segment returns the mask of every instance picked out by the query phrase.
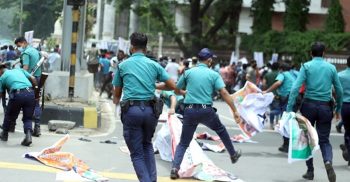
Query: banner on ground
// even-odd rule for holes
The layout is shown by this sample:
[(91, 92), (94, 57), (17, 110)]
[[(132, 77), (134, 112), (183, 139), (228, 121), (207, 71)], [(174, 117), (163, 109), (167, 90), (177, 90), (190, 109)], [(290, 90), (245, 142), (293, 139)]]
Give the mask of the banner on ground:
[(277, 131), (284, 136), (289, 137), (289, 143), (288, 162), (291, 163), (297, 161), (304, 161), (309, 159), (313, 157), (314, 153), (319, 149), (318, 141), (319, 141), (316, 129), (312, 126), (310, 122), (304, 117), (300, 115), (293, 112), (284, 112), (282, 117), (275, 129)]
[(35, 159), (47, 166), (48, 166), (66, 171), (71, 172), (73, 172), (84, 178), (89, 180), (101, 182), (104, 181), (108, 181), (108, 179), (100, 175), (93, 170), (81, 160), (75, 157), (72, 153), (66, 152), (60, 152), (60, 151), (62, 147), (69, 138), (69, 135), (66, 135), (66, 136), (62, 138), (53, 145), (50, 147), (44, 149), (40, 152), (33, 152), (27, 153), (23, 156), (26, 158), (30, 158)]
[[(179, 172), (180, 178), (194, 178), (199, 180), (208, 181), (213, 181), (236, 182), (243, 182), (233, 175), (223, 170), (218, 167), (209, 159), (200, 146), (193, 138), (186, 152), (181, 165)], [(173, 159), (177, 145), (179, 143), (182, 130), (182, 122), (174, 115), (169, 117), (167, 123), (164, 124), (161, 130), (157, 133), (157, 137), (155, 143), (155, 147), (159, 152), (162, 159), (167, 159), (167, 161), (171, 161)], [(218, 148), (215, 146), (215, 150), (223, 150), (223, 148)], [(208, 149), (214, 149), (210, 145)], [(170, 159), (167, 158), (171, 155)]]

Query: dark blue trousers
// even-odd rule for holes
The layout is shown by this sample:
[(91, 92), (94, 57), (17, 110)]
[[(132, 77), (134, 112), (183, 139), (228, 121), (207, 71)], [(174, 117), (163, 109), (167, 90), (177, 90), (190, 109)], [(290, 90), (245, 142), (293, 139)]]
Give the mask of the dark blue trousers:
[[(42, 111), (40, 105), (40, 100), (37, 100), (35, 104), (35, 108), (33, 116), (35, 125), (40, 125)], [(37, 76), (35, 77), (38, 84), (39, 84), (40, 80), (40, 77)], [(42, 99), (44, 99), (43, 97)]]
[[(302, 104), (301, 111), (302, 115), (308, 119), (314, 127), (316, 124), (316, 129), (318, 134), (320, 147), (324, 162), (328, 161), (331, 162), (333, 158), (332, 147), (330, 143), (329, 139), (331, 128), (331, 124), (333, 116), (333, 112), (331, 106), (328, 104), (323, 103), (325, 102), (311, 101), (306, 101)], [(311, 159), (305, 162), (307, 166), (309, 171), (313, 171), (314, 170), (313, 163), (313, 159)]]
[[(344, 138), (345, 142), (344, 142), (347, 148), (348, 152), (350, 152), (350, 103), (343, 103), (342, 109), (341, 112), (342, 122), (343, 120), (345, 131)], [(350, 158), (349, 156), (349, 160), (350, 162)]]
[(208, 127), (216, 132), (224, 144), (226, 148), (231, 156), (235, 154), (235, 150), (232, 143), (229, 135), (224, 125), (220, 121), (218, 116), (212, 107), (208, 107), (204, 108), (186, 108), (184, 113), (184, 117), (180, 142), (177, 147), (176, 150), (173, 163), (173, 168), (179, 169), (183, 159), (185, 153), (192, 139), (198, 125), (200, 123)]
[(126, 113), (122, 113), (123, 133), (124, 138), (129, 150), (134, 169), (140, 182), (156, 182), (157, 180), (156, 162), (155, 161), (152, 140), (158, 121), (154, 114), (152, 107), (148, 106), (131, 106)]
[(21, 91), (18, 93), (10, 93), (9, 96), (9, 100), (6, 111), (3, 124), (3, 130), (5, 131), (9, 131), (11, 122), (15, 122), (22, 108), (23, 113), (23, 117), (22, 120), (24, 124), (24, 132), (29, 131), (27, 130), (32, 131), (32, 119), (35, 106), (35, 100), (34, 91), (32, 90), (23, 90), (25, 91)]

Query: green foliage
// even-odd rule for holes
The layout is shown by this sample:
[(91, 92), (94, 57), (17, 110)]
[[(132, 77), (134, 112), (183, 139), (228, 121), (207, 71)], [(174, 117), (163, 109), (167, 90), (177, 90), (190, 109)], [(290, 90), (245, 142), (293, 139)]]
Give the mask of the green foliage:
[(264, 33), (270, 30), (271, 30), (272, 24), (273, 5), (275, 2), (275, 0), (253, 0), (252, 3), (252, 9), (251, 9), (253, 20), (253, 25), (252, 27), (253, 33)]
[(54, 26), (55, 22), (60, 15), (62, 11), (63, 7), (63, 0), (23, 0), (23, 11), (22, 15), (19, 10), (20, 10), (20, 0), (1, 0), (0, 3), (1, 8), (13, 7), (17, 7), (18, 12), (13, 22), (12, 29), (18, 29), (19, 17), (22, 16), (23, 20), (23, 32), (27, 31), (34, 30), (34, 36), (37, 38), (45, 38), (49, 36), (54, 30)]
[(331, 0), (331, 2), (330, 6), (328, 10), (328, 15), (326, 21), (325, 28), (326, 32), (335, 33), (339, 33), (344, 32), (344, 20), (342, 12), (342, 7), (339, 1), (340, 0)]
[(57, 43), (57, 39), (51, 37), (47, 38), (47, 42), (46, 46), (47, 44), (47, 50), (49, 50), (50, 51), (54, 49)]
[(286, 7), (286, 12), (284, 18), (284, 27), (286, 31), (305, 31), (306, 29), (306, 25), (308, 22), (308, 14), (309, 10), (308, 6), (310, 5), (310, 0), (284, 0)]
[[(141, 1), (135, 0), (121, 0), (117, 2), (117, 8), (119, 12), (125, 9), (129, 9), (132, 3), (137, 2), (141, 2), (137, 7), (132, 9), (140, 16), (140, 30), (142, 31), (147, 30), (148, 34), (154, 37), (157, 37), (158, 32), (163, 32), (166, 38), (171, 37), (172, 41), (167, 41), (167, 43), (172, 42), (176, 42), (181, 50), (186, 56), (190, 56), (196, 53), (201, 48), (205, 46), (212, 47), (220, 42), (226, 45), (232, 45), (237, 28), (239, 14), (242, 2), (242, 0), (203, 0), (205, 1), (197, 0), (188, 0), (186, 5), (179, 4), (174, 0), (145, 0)], [(175, 22), (175, 10), (177, 6), (181, 6), (181, 8), (189, 8), (189, 15), (191, 27), (190, 33), (184, 35), (176, 29)], [(186, 42), (181, 38), (185, 36)]]
[(86, 19), (85, 34), (86, 38), (91, 38), (93, 36), (92, 33), (91, 33), (95, 22), (96, 22), (96, 5), (93, 4), (88, 2), (87, 7)]
[(242, 40), (241, 49), (248, 51), (248, 52), (261, 51), (270, 56), (273, 53), (278, 53), (281, 55), (285, 55), (292, 56), (295, 63), (299, 63), (307, 61), (310, 59), (310, 48), (312, 44), (317, 41), (325, 42), (328, 52), (334, 52), (346, 50), (350, 50), (350, 33), (327, 33), (319, 31), (295, 32), (284, 32), (270, 31), (266, 33), (261, 35), (247, 35), (243, 36)]

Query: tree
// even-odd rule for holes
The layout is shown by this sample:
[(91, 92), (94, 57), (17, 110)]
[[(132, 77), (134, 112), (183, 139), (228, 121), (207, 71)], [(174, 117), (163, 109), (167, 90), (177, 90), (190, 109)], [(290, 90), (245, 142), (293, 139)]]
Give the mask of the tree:
[(331, 33), (339, 33), (344, 32), (344, 26), (345, 28), (344, 21), (344, 20), (342, 12), (342, 7), (339, 1), (340, 0), (331, 0), (331, 2), (330, 6), (328, 10), (328, 14), (325, 25), (325, 31)]
[(284, 18), (284, 29), (287, 31), (300, 31), (302, 32), (306, 30), (306, 25), (308, 22), (308, 14), (309, 10), (308, 6), (310, 5), (310, 0), (284, 0), (286, 6), (286, 10)]
[[(62, 11), (63, 7), (63, 0), (23, 0), (23, 14), (18, 13), (14, 20), (12, 25), (13, 29), (17, 28), (19, 23), (19, 17), (22, 16), (23, 20), (23, 32), (27, 31), (34, 30), (34, 36), (38, 38), (45, 38), (49, 36), (54, 30), (54, 26), (55, 22), (60, 15)], [(13, 7), (17, 7), (19, 11), (20, 1), (18, 0), (0, 0), (0, 8)]]
[[(171, 1), (157, 0), (145, 0), (135, 9), (133, 9), (137, 14), (142, 15), (149, 12), (152, 18), (156, 20), (161, 25), (162, 29), (158, 31), (162, 31), (167, 35), (171, 36), (175, 41), (186, 57), (190, 56), (199, 51), (203, 47), (217, 45), (218, 36), (222, 33), (228, 36), (236, 31), (238, 22), (240, 9), (242, 4), (242, 0), (207, 0), (203, 1), (199, 0), (189, 0), (185, 1), (190, 9), (190, 18), (191, 30), (188, 36), (189, 42), (184, 43), (181, 33), (178, 32), (175, 26), (174, 20), (175, 8), (178, 5), (176, 0)], [(119, 3), (119, 9), (130, 8), (130, 6), (133, 2), (137, 2), (137, 0), (130, 1), (128, 0), (121, 0), (117, 2)], [(229, 41), (234, 43), (234, 39)]]
[(270, 31), (272, 27), (272, 23), (273, 5), (275, 2), (275, 0), (253, 0), (252, 3), (252, 8), (251, 10), (253, 18), (253, 24), (252, 29), (254, 34), (259, 34), (264, 33)]

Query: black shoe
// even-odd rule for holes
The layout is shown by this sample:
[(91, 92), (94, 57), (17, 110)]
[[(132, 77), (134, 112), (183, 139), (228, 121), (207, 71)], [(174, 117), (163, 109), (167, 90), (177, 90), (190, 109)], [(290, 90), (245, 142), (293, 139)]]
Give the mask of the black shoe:
[(25, 133), (25, 137), (21, 144), (21, 145), (26, 146), (30, 146), (30, 145), (32, 142), (32, 132), (30, 131), (26, 131)]
[(241, 150), (237, 150), (235, 154), (232, 156), (231, 157), (231, 162), (234, 164), (238, 161), (241, 156)]
[(308, 170), (302, 177), (307, 180), (313, 180), (314, 178), (314, 173), (315, 172), (311, 171)]
[(336, 125), (336, 130), (338, 133), (342, 133), (342, 127), (340, 125)]
[(347, 149), (345, 145), (346, 144), (341, 144), (340, 147), (341, 151), (342, 149), (342, 154), (343, 158), (345, 161), (349, 161), (349, 157)]
[(34, 132), (33, 130), (32, 136), (36, 137), (40, 137), (41, 134), (40, 125), (35, 125), (34, 128)]
[(174, 168), (171, 169), (170, 178), (174, 180), (179, 178), (178, 169)]
[(288, 153), (288, 146), (284, 145), (283, 145), (277, 149), (281, 152)]
[(2, 131), (0, 134), (0, 139), (3, 141), (8, 141), (8, 132), (6, 131)]
[(327, 174), (329, 181), (330, 182), (336, 182), (336, 175), (331, 162), (327, 161), (325, 164), (325, 166)]

